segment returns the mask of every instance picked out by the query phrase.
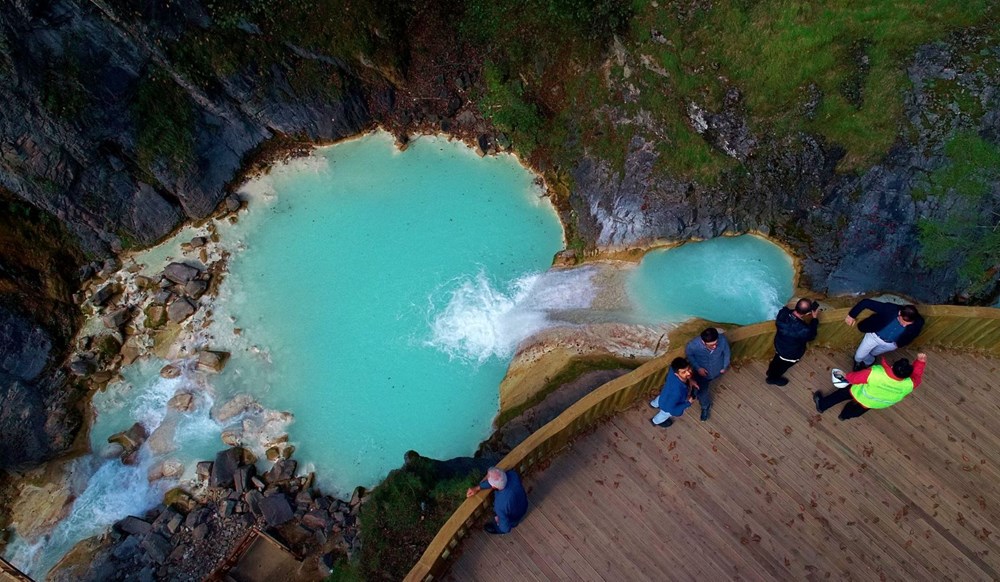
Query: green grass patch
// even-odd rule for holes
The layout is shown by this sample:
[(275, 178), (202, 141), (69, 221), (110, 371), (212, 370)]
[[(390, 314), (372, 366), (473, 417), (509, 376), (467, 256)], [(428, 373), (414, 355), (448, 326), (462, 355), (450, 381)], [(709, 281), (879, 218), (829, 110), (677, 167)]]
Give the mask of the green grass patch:
[(403, 468), (395, 470), (374, 490), (361, 511), (360, 520), (364, 541), (356, 569), (363, 580), (402, 580), (417, 561), (436, 533), (464, 500), (466, 489), (479, 482), (482, 475), (477, 472), (440, 480), (431, 460), (421, 457), (409, 459)]
[[(689, 127), (685, 104), (693, 102), (712, 110), (719, 107), (726, 86), (734, 85), (742, 91), (750, 122), (756, 131), (774, 131), (780, 136), (802, 131), (818, 133), (848, 150), (840, 169), (859, 169), (874, 163), (891, 147), (903, 124), (903, 93), (909, 86), (904, 67), (919, 44), (946, 37), (951, 31), (994, 21), (996, 4), (983, 0), (961, 3), (947, 1), (858, 3), (845, 0), (817, 3), (788, 0), (762, 0), (754, 2), (713, 3), (710, 8), (691, 10), (683, 1), (637, 2), (625, 48), (631, 53), (652, 56), (667, 76), (640, 71), (635, 82), (642, 90), (638, 106), (650, 112), (666, 127), (668, 145), (661, 145), (663, 171), (708, 182), (732, 167), (723, 154), (712, 149)], [(824, 96), (813, 120), (803, 115), (811, 84)], [(975, 114), (972, 102), (961, 107)]]

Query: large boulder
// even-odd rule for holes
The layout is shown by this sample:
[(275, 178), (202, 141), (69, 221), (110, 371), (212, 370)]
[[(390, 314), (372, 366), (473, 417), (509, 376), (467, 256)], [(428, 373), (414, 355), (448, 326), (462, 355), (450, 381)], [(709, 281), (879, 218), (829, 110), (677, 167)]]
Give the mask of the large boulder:
[(218, 373), (222, 371), (230, 356), (230, 352), (219, 351), (203, 350), (198, 352), (197, 357), (197, 369), (202, 372), (209, 373)]
[(213, 464), (209, 480), (209, 486), (230, 488), (234, 488), (234, 477), (238, 468), (244, 465), (252, 463), (253, 456), (251, 452), (240, 447), (232, 447), (219, 452)]
[(123, 453), (122, 458), (124, 462), (130, 462), (138, 449), (146, 440), (148, 436), (146, 429), (141, 423), (135, 422), (129, 429), (114, 434), (108, 437), (107, 441), (110, 443), (116, 443), (122, 447)]
[(186, 298), (177, 298), (168, 305), (167, 310), (167, 317), (169, 321), (176, 323), (180, 323), (195, 313), (197, 307)]
[(165, 267), (163, 273), (164, 278), (175, 283), (183, 285), (194, 279), (201, 273), (200, 269), (184, 263), (174, 262)]
[(280, 525), (290, 520), (294, 515), (293, 511), (287, 499), (281, 494), (266, 496), (259, 500), (259, 504), (262, 516), (266, 521), (268, 525), (272, 527)]

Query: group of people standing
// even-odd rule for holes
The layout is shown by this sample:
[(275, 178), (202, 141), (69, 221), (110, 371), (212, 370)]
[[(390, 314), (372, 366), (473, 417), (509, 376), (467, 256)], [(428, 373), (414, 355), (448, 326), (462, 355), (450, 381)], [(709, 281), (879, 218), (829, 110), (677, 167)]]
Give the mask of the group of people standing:
[[(825, 395), (820, 391), (814, 392), (813, 398), (817, 411), (821, 413), (841, 402), (849, 401), (838, 417), (841, 421), (855, 418), (874, 408), (886, 408), (900, 401), (920, 384), (926, 363), (926, 354), (920, 353), (912, 364), (907, 358), (900, 358), (890, 365), (884, 358), (876, 363), (878, 357), (911, 343), (919, 334), (925, 322), (915, 306), (864, 299), (851, 309), (844, 321), (848, 326), (857, 326), (864, 336), (854, 355), (853, 371), (836, 379), (834, 392)], [(731, 354), (728, 342), (715, 328), (707, 328), (696, 338), (686, 344), (685, 356), (673, 359), (661, 392), (648, 403), (651, 407), (659, 410), (649, 423), (662, 428), (669, 427), (696, 399), (701, 404), (701, 421), (709, 420), (712, 401), (710, 383), (728, 371)], [(809, 298), (800, 298), (792, 308), (782, 306), (775, 319), (776, 332), (774, 340), (775, 354), (768, 366), (765, 379), (767, 384), (782, 387), (790, 381), (783, 375), (802, 358), (809, 342), (816, 338), (818, 332), (820, 305)], [(858, 324), (858, 317), (867, 310), (873, 314)]]
[[(890, 365), (884, 358), (876, 364), (877, 357), (911, 343), (920, 334), (924, 321), (914, 305), (901, 305), (864, 298), (851, 309), (844, 321), (849, 326), (857, 326), (864, 336), (854, 355), (853, 371), (836, 378), (836, 390), (824, 396), (820, 390), (813, 393), (816, 410), (821, 413), (841, 402), (848, 401), (837, 418), (844, 420), (858, 417), (873, 409), (886, 408), (899, 402), (920, 384), (926, 363), (926, 354), (920, 353), (912, 364), (907, 358), (900, 358)], [(648, 404), (658, 412), (649, 420), (654, 426), (667, 428), (697, 400), (700, 405), (702, 422), (710, 419), (712, 404), (710, 384), (726, 373), (730, 366), (731, 351), (728, 341), (712, 326), (685, 345), (685, 355), (672, 361), (661, 391)], [(782, 387), (790, 381), (783, 375), (802, 358), (809, 342), (817, 337), (820, 311), (818, 302), (802, 297), (793, 308), (782, 307), (776, 317), (775, 354), (768, 366), (765, 380), (767, 384)], [(528, 507), (527, 496), (516, 471), (491, 467), (481, 484), (468, 489), (466, 495), (471, 497), (485, 490), (495, 490), (494, 519), (485, 525), (485, 531), (492, 534), (507, 534), (526, 514)], [(866, 310), (873, 313), (858, 324), (858, 317)]]

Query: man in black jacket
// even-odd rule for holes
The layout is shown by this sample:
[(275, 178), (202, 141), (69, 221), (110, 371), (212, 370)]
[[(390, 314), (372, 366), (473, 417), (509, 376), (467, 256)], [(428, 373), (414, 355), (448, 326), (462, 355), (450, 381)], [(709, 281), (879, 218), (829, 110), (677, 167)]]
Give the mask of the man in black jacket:
[(907, 345), (915, 339), (922, 329), (924, 321), (914, 305), (901, 305), (868, 299), (863, 299), (852, 308), (845, 319), (847, 325), (854, 326), (858, 316), (867, 308), (874, 314), (858, 324), (858, 329), (865, 334), (854, 356), (854, 371), (871, 366), (878, 356)]
[(774, 339), (775, 355), (768, 367), (766, 378), (768, 384), (779, 386), (785, 386), (789, 380), (783, 374), (789, 369), (804, 355), (807, 343), (815, 338), (817, 334), (819, 321), (818, 317), (819, 305), (808, 298), (800, 298), (796, 304), (795, 308), (782, 307), (777, 314), (775, 322), (777, 332)]

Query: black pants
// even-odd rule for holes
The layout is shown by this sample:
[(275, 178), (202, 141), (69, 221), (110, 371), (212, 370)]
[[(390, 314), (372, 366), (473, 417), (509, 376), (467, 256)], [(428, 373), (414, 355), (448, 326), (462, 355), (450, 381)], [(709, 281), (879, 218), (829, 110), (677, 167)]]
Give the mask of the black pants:
[(820, 397), (819, 406), (821, 413), (841, 402), (849, 400), (848, 404), (845, 405), (838, 417), (841, 420), (847, 420), (858, 417), (866, 413), (870, 409), (860, 404), (854, 400), (851, 394), (850, 387), (839, 389), (828, 395)]
[(767, 380), (775, 380), (783, 376), (797, 361), (788, 361), (781, 359), (776, 353), (769, 365), (766, 374)]

